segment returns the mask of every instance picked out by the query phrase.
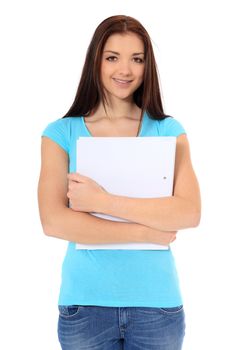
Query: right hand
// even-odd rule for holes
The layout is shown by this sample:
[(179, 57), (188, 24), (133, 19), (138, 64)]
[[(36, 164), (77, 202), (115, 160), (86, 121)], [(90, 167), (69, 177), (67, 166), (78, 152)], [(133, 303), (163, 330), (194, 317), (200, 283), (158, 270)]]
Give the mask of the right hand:
[(151, 243), (163, 245), (167, 246), (175, 240), (176, 238), (177, 231), (162, 231), (147, 227), (146, 241), (147, 243)]

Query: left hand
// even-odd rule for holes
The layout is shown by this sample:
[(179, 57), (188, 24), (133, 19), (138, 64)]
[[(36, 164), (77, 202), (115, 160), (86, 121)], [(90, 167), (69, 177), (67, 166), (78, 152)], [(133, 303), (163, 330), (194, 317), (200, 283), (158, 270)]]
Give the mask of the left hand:
[(68, 181), (68, 189), (67, 196), (70, 201), (70, 208), (76, 211), (87, 212), (94, 212), (94, 211), (98, 212), (100, 205), (104, 200), (105, 196), (108, 192), (96, 182), (92, 179), (88, 177), (81, 175), (77, 173), (71, 173), (67, 175)]

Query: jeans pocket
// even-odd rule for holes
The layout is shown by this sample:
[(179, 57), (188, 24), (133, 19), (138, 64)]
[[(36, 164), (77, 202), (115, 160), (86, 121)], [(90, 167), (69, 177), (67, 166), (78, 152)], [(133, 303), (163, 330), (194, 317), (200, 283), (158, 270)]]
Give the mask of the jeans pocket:
[(67, 318), (72, 317), (78, 314), (80, 310), (81, 306), (79, 305), (68, 305), (70, 306), (62, 305), (58, 305), (59, 315)]
[(183, 305), (178, 305), (180, 306), (173, 307), (163, 308), (159, 308), (160, 311), (165, 314), (170, 315), (175, 315), (180, 313), (183, 312)]

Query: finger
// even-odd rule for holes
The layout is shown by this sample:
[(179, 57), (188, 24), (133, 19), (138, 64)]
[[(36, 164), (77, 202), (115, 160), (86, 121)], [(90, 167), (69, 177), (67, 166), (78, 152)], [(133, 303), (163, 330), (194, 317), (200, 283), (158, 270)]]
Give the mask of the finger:
[(79, 182), (83, 182), (86, 178), (86, 177), (78, 173), (69, 173), (68, 175), (67, 173), (67, 178), (70, 180)]
[(73, 189), (73, 185), (75, 185), (75, 182), (71, 180), (69, 180), (68, 183), (68, 189), (71, 190)]

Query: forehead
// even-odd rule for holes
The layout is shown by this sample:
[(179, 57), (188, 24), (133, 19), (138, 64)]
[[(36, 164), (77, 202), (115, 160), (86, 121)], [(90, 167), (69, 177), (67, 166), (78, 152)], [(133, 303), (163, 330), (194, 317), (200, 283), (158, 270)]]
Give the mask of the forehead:
[(137, 34), (129, 32), (129, 33), (122, 34), (116, 33), (117, 34), (112, 34), (107, 40), (104, 46), (104, 50), (111, 50), (120, 52), (121, 51), (128, 51), (126, 50), (133, 52), (134, 50), (137, 52), (143, 52), (144, 50), (144, 46), (143, 42), (139, 36)]

